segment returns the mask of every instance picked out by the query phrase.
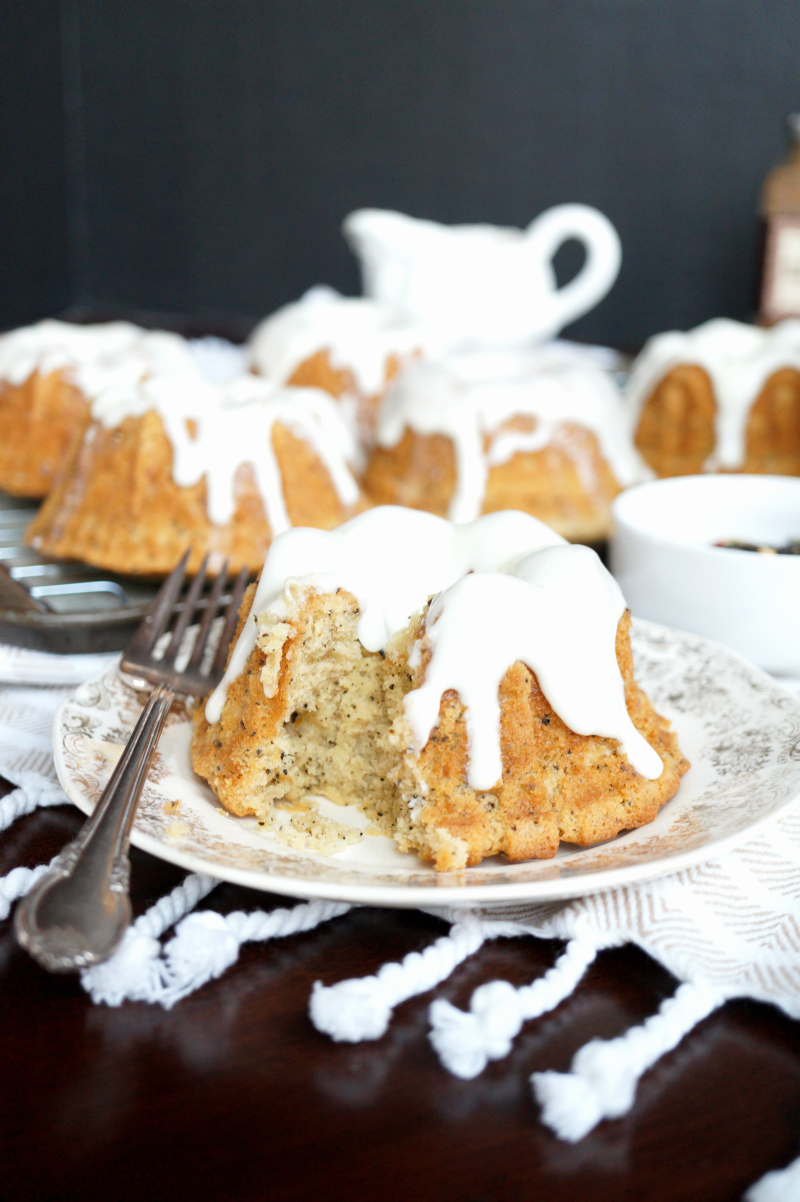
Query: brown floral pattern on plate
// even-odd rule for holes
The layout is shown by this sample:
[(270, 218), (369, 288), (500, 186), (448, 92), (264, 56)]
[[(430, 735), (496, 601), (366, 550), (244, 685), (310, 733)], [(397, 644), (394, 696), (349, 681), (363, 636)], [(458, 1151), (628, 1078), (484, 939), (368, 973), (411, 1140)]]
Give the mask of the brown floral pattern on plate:
[[(236, 819), (225, 812), (204, 783), (192, 773), (188, 750), (191, 725), (185, 707), (176, 707), (171, 714), (136, 819), (133, 842), (142, 849), (187, 868), (269, 891), (303, 897), (329, 897), (358, 903), (400, 906), (455, 906), (571, 897), (673, 871), (722, 853), (786, 811), (800, 795), (800, 701), (770, 677), (718, 644), (647, 622), (634, 621), (632, 634), (637, 676), (658, 709), (672, 721), (692, 766), (676, 795), (651, 824), (590, 849), (562, 846), (554, 860), (511, 864), (498, 859), (453, 874), (438, 874), (411, 855), (401, 855), (389, 839), (367, 837), (333, 858), (291, 850), (249, 820)], [(113, 669), (82, 687), (60, 708), (53, 730), (58, 775), (68, 796), (86, 813), (91, 813), (144, 699)]]

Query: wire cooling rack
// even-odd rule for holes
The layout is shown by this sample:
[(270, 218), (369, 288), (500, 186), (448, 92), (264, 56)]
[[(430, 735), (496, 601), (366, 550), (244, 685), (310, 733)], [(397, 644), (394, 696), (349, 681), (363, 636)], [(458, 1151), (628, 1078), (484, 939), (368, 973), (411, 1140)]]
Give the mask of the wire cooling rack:
[(157, 591), (160, 582), (108, 573), (79, 562), (57, 560), (44, 556), (24, 543), (24, 533), (38, 510), (38, 503), (0, 493), (0, 642), (58, 653), (102, 652), (120, 649), (126, 645), (134, 627), (145, 615)]

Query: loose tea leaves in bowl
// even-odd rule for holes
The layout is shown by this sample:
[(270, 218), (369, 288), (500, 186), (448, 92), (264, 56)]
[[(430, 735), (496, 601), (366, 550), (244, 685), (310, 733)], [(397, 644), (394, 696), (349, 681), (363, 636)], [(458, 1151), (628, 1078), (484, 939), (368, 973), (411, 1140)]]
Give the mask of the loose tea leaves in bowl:
[(717, 540), (713, 545), (720, 548), (771, 554), (788, 555), (800, 555), (800, 538), (791, 540), (782, 546), (778, 547), (766, 544), (757, 544), (733, 540)]

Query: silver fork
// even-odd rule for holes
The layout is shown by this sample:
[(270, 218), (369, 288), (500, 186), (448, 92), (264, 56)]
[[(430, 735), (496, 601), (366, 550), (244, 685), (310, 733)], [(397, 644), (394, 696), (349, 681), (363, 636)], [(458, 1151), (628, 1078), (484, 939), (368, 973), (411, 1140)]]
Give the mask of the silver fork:
[(156, 645), (168, 627), (185, 575), (188, 551), (160, 589), (152, 609), (137, 630), (123, 656), (121, 670), (154, 687), (131, 736), (94, 811), (75, 840), (68, 845), (17, 908), (14, 927), (18, 941), (45, 969), (58, 972), (75, 971), (106, 959), (118, 945), (131, 920), (129, 842), (134, 815), (166, 718), (176, 695), (202, 696), (220, 682), (248, 576), (246, 567), (239, 573), (227, 606), (217, 651), (210, 669), (203, 666), (213, 621), (220, 609), (227, 573), (227, 562), (215, 580), (206, 603), (190, 659), (183, 670), (177, 671), (176, 659), (190, 622), (199, 616), (200, 598), (205, 580), (208, 556), (203, 562), (184, 599), (173, 634), (161, 658), (154, 656)]

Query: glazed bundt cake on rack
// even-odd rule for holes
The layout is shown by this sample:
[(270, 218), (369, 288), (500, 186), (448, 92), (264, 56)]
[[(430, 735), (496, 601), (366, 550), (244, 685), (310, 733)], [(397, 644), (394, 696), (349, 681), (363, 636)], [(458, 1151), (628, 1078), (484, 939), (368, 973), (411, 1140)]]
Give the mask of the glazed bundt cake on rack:
[(270, 547), (258, 587), (252, 586), (242, 605), (239, 631), (222, 684), (196, 713), (191, 762), (228, 810), (279, 831), (286, 807), (294, 810), (291, 829), (310, 833), (315, 849), (331, 850), (343, 836), (335, 821), (315, 817), (306, 798), (321, 795), (337, 803), (357, 802), (379, 829), (441, 870), (459, 869), (500, 853), (512, 860), (553, 857), (562, 839), (585, 846), (650, 821), (676, 790), (688, 765), (666, 720), (658, 715), (634, 679), (625, 606), (619, 588), (591, 549), (567, 545), (549, 528), (522, 512), (495, 513), (460, 526), (427, 513), (387, 506), (366, 512), (330, 533), (298, 528), (280, 535)]
[(75, 433), (82, 426), (92, 401), (108, 387), (130, 384), (155, 372), (195, 371), (191, 354), (183, 337), (163, 332), (149, 332), (126, 322), (82, 326), (48, 319), (37, 324), (0, 335), (0, 489), (20, 496), (43, 497), (50, 491), (65, 460)]
[(150, 575), (170, 572), (188, 546), (193, 549), (188, 571), (194, 571), (207, 551), (214, 571), (227, 558), (231, 567), (259, 570), (272, 538), (293, 525), (333, 528), (365, 506), (350, 467), (356, 453), (352, 437), (329, 395), (317, 389), (284, 389), (254, 376), (242, 376), (226, 385), (212, 385), (196, 375), (159, 376), (105, 392), (96, 399), (59, 482), (28, 530), (28, 541), (45, 554), (82, 560), (109, 570)]
[(529, 512), (572, 541), (599, 541), (608, 534), (611, 502), (621, 488), (641, 478), (643, 466), (631, 444), (618, 389), (606, 373), (555, 343), (533, 351), (473, 352), (409, 366), (390, 385), (378, 416), (377, 445), (370, 455), (364, 478), (364, 489), (375, 503), (408, 505), (460, 521), (508, 508)]
[(800, 320), (787, 319), (766, 330), (726, 319), (714, 319), (686, 333), (674, 331), (652, 337), (632, 368), (628, 389), (633, 436), (639, 452), (658, 476), (676, 476), (716, 470), (752, 473), (800, 475)]
[(300, 301), (285, 306), (260, 323), (249, 339), (251, 362), (255, 371), (279, 383), (322, 388), (338, 399), (347, 417), (365, 443), (373, 440), (376, 407), (388, 382), (406, 361), (439, 350), (439, 341), (434, 331), (400, 318), (388, 305), (363, 297), (345, 297), (324, 285), (310, 290)]

